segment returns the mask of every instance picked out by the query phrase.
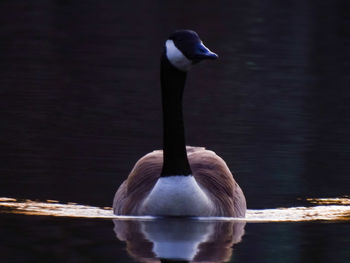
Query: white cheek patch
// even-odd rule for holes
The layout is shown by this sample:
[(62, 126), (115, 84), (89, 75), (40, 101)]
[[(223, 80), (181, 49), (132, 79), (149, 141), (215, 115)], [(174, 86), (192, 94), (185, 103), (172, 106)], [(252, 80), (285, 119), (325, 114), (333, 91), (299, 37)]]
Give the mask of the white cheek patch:
[(188, 71), (190, 68), (192, 64), (191, 60), (190, 60), (184, 56), (182, 52), (177, 48), (172, 40), (167, 40), (166, 43), (166, 55), (169, 61), (173, 66), (182, 71)]

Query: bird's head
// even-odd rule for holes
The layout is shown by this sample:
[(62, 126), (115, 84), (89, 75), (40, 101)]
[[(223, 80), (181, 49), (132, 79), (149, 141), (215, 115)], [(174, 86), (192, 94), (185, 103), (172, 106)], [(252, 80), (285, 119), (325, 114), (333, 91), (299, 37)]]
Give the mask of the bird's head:
[(203, 43), (196, 32), (189, 30), (178, 30), (171, 34), (167, 40), (165, 44), (165, 53), (167, 58), (172, 65), (178, 69), (182, 71), (188, 71), (192, 65), (206, 59), (213, 60), (218, 58), (218, 55), (210, 51)]

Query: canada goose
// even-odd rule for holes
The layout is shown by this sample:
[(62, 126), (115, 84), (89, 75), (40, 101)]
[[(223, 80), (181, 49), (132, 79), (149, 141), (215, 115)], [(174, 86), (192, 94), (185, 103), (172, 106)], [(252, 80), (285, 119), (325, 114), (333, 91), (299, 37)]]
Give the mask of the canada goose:
[(165, 43), (165, 47), (161, 57), (161, 68), (160, 73), (161, 83), (163, 118), (163, 150), (157, 150), (143, 156), (135, 165), (128, 177), (119, 188), (114, 196), (113, 210), (116, 215), (144, 215), (167, 216), (222, 216), (245, 217), (246, 203), (244, 195), (241, 189), (234, 179), (225, 162), (213, 152), (201, 147), (186, 147), (185, 141), (182, 108), (182, 98), (187, 72), (192, 65), (206, 59), (215, 60), (218, 56), (205, 47), (196, 32), (189, 30), (179, 30), (170, 35)]

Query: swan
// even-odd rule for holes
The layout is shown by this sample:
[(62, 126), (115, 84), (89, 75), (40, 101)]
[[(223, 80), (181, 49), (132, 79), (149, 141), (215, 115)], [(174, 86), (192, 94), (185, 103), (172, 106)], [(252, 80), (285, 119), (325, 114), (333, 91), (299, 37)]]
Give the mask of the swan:
[(185, 141), (182, 107), (182, 99), (187, 73), (191, 66), (203, 60), (214, 60), (219, 57), (207, 48), (203, 43), (196, 32), (189, 30), (177, 30), (166, 40), (164, 50), (161, 56), (161, 64), (160, 75), (162, 99), (163, 121), (163, 149), (150, 152), (137, 161), (129, 175), (116, 192), (113, 202), (113, 212), (117, 215), (142, 215), (165, 216), (219, 216), (244, 217), (246, 210), (246, 201), (243, 193), (223, 159), (214, 152), (201, 147), (186, 146)]

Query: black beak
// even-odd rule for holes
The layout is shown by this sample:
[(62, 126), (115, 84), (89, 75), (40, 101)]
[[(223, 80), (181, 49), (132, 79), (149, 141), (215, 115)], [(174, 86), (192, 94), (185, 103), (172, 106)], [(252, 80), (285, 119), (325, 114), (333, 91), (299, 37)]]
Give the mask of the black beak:
[(214, 60), (218, 58), (218, 55), (213, 52), (212, 52), (201, 42), (199, 43), (198, 43), (195, 49), (194, 56), (193, 55), (193, 60), (196, 62), (198, 62), (202, 60), (207, 59)]

